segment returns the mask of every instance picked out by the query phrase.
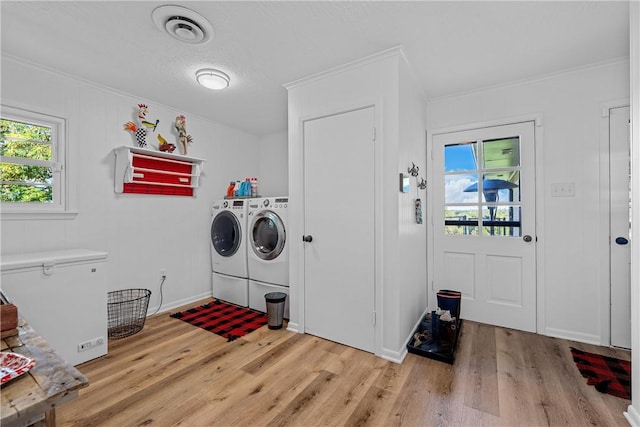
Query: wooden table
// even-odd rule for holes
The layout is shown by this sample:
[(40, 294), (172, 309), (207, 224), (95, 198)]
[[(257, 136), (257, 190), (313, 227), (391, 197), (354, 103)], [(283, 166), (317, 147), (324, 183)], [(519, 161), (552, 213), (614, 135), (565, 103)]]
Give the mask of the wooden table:
[(4, 384), (0, 390), (1, 400), (1, 413), (0, 424), (4, 427), (14, 426), (20, 427), (38, 423), (50, 426), (55, 426), (55, 406), (76, 398), (79, 389), (89, 385), (87, 378), (75, 368), (59, 357), (42, 337), (35, 332), (24, 320), (20, 318), (18, 327), (19, 335), (2, 339), (1, 350), (17, 353), (35, 360), (35, 366), (27, 373)]

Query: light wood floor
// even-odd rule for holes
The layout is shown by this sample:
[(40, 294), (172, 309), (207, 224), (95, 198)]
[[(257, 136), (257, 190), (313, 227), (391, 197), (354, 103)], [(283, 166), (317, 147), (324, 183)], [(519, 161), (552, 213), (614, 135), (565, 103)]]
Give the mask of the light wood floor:
[(629, 359), (627, 352), (582, 344), (465, 321), (454, 366), (411, 354), (399, 365), (370, 354), (312, 336), (264, 327), (232, 342), (164, 314), (148, 319), (142, 332), (127, 338), (109, 341), (109, 355), (78, 367), (91, 381), (77, 399), (57, 408), (58, 425), (91, 426), (263, 426), (308, 426), (312, 425), (379, 426), (464, 426), (497, 425), (627, 426), (623, 413), (631, 402), (597, 392), (577, 371), (570, 354), (570, 345), (586, 350)]

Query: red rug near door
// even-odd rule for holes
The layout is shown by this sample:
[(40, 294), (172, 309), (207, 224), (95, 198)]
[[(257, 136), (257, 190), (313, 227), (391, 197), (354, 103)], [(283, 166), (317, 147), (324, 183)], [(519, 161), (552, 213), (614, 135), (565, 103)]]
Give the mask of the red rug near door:
[(583, 377), (587, 378), (587, 384), (594, 385), (598, 391), (626, 399), (631, 399), (631, 362), (611, 357), (595, 354), (579, 350), (572, 347), (571, 352), (575, 363)]
[(239, 306), (219, 300), (216, 300), (209, 303), (180, 312), (172, 314), (169, 316), (181, 320), (219, 335), (231, 341), (255, 330), (267, 324), (267, 314), (248, 308)]

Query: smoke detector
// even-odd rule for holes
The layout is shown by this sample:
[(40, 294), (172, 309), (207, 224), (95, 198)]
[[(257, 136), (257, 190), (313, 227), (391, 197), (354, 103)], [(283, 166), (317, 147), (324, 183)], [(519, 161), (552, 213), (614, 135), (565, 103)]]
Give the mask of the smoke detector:
[(196, 12), (190, 9), (181, 6), (171, 5), (165, 5), (154, 9), (152, 13), (152, 19), (158, 29), (166, 32), (174, 38), (182, 42), (190, 44), (204, 44), (213, 38), (214, 30), (212, 26), (206, 19)]

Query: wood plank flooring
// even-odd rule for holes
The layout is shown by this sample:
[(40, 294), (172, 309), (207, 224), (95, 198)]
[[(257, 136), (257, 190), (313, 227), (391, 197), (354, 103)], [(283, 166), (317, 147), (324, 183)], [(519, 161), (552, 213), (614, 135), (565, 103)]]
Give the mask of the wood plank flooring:
[(466, 321), (463, 325), (457, 357), (454, 366), (411, 354), (399, 365), (370, 354), (312, 336), (264, 327), (232, 342), (163, 314), (148, 319), (143, 331), (133, 336), (109, 342), (109, 355), (77, 367), (90, 379), (90, 386), (80, 391), (79, 398), (57, 408), (57, 423), (63, 426), (465, 426), (626, 426), (623, 414), (630, 402), (598, 392), (580, 375), (571, 358), (569, 346), (629, 360), (628, 352), (577, 343)]

